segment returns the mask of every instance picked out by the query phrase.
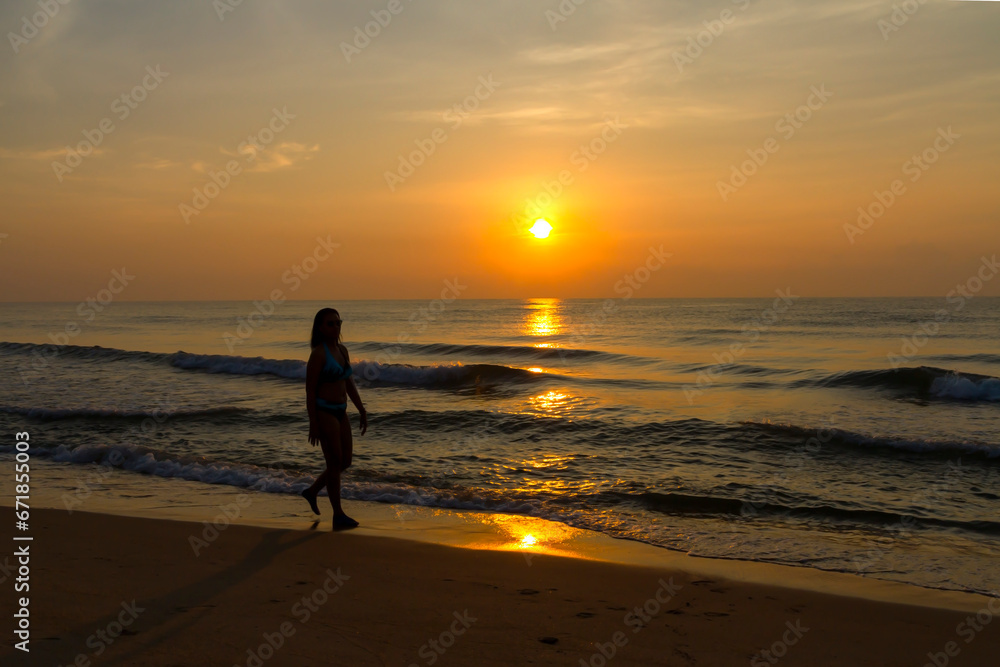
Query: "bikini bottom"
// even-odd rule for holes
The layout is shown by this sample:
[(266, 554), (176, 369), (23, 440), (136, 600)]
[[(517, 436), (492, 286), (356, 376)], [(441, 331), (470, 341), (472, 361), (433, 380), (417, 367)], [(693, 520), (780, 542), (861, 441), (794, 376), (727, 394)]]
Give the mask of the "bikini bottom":
[(346, 417), (346, 413), (347, 403), (331, 403), (317, 397), (316, 402), (317, 408), (334, 416), (339, 420), (341, 420)]

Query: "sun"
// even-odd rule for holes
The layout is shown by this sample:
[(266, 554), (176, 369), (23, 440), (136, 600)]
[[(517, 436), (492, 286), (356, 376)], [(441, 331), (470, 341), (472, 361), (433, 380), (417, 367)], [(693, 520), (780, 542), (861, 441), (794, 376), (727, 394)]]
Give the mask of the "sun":
[(538, 239), (547, 238), (552, 229), (552, 225), (542, 218), (536, 220), (533, 226), (528, 230)]

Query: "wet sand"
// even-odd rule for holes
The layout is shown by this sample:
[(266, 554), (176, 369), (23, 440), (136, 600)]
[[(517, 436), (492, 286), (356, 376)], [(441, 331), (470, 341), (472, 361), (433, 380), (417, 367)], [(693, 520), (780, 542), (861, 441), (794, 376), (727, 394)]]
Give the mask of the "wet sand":
[[(202, 523), (52, 509), (32, 509), (30, 655), (22, 654), (7, 640), (0, 655), (4, 664), (87, 665), (505, 665), (544, 664), (567, 665), (925, 665), (933, 656), (952, 665), (992, 665), (1000, 645), (1000, 623), (991, 623), (1000, 601), (799, 568), (692, 558), (658, 549), (520, 517), (485, 515), (447, 519), (417, 512), (407, 522), (375, 517), (369, 530), (330, 531), (328, 523), (299, 522), (310, 530), (220, 523), (221, 531)], [(11, 586), (5, 586), (1, 612), (10, 625), (16, 599)], [(425, 540), (382, 536), (420, 534)], [(563, 533), (550, 540), (545, 530)]]

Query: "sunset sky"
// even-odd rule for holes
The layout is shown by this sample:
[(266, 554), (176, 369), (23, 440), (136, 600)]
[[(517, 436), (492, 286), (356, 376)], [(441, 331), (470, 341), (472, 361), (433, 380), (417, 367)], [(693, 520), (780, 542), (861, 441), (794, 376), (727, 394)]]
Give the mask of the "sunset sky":
[[(95, 293), (122, 267), (135, 276), (122, 300), (261, 299), (277, 288), (293, 299), (427, 298), (457, 276), (471, 298), (604, 297), (660, 247), (671, 256), (634, 295), (644, 297), (768, 296), (786, 287), (803, 296), (943, 296), (1000, 249), (1000, 2), (913, 1), (895, 12), (893, 0), (667, 2), (655, 0), (520, 1), (366, 0), (362, 2), (211, 0), (156, 2), (11, 0), (0, 5), (5, 50), (0, 58), (0, 299), (7, 301), (77, 301)], [(313, 271), (292, 290), (288, 272), (308, 258)], [(544, 241), (526, 233), (537, 217), (555, 228)], [(859, 206), (877, 214), (865, 230), (857, 226)], [(981, 294), (1000, 295), (998, 280)]]

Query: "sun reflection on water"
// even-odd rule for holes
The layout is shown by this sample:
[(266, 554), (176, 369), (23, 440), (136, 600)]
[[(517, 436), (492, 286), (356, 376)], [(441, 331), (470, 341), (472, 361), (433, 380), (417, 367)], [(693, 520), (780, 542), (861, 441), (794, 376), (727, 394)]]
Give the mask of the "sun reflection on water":
[[(553, 298), (549, 299), (528, 299), (525, 305), (526, 315), (521, 332), (524, 336), (535, 336), (540, 337), (557, 335), (563, 332), (566, 328), (563, 316), (561, 314), (561, 300)], [(553, 347), (552, 343), (542, 342), (536, 342), (535, 347)]]

